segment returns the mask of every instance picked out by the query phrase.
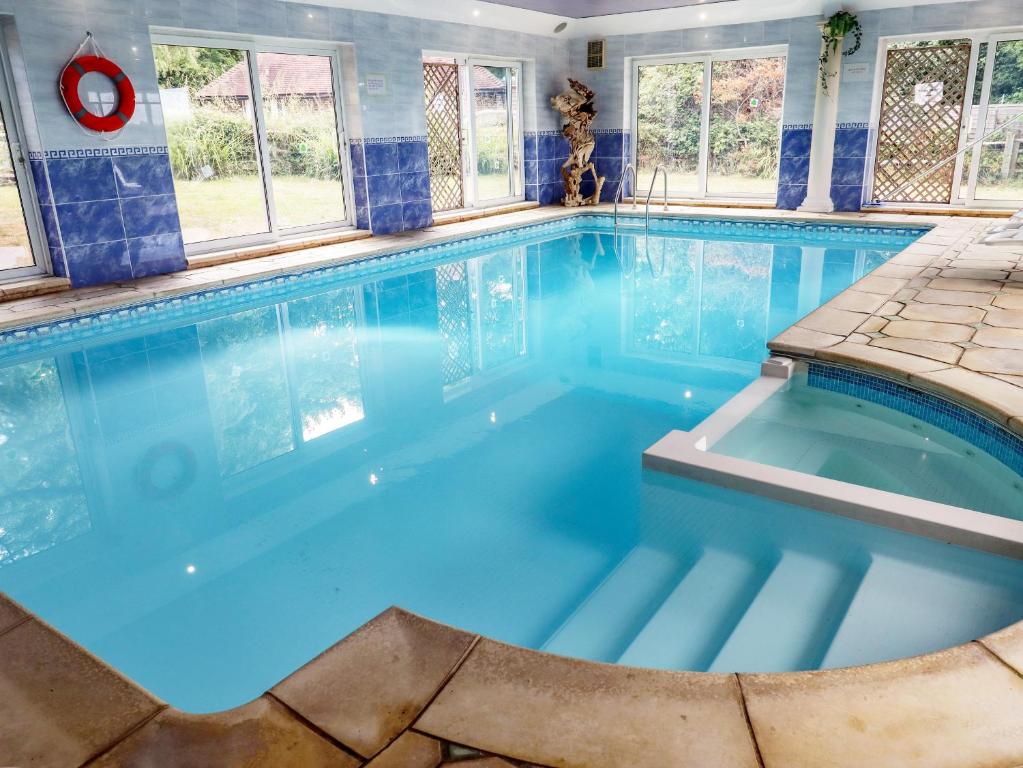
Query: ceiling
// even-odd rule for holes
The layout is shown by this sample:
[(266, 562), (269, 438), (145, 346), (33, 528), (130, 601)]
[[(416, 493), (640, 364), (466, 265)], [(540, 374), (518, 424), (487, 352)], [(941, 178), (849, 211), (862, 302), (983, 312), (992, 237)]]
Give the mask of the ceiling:
[(738, 0), (483, 0), (492, 4), (508, 6), (549, 14), (577, 19), (665, 9), (721, 2), (734, 2)]
[(855, 11), (957, 2), (962, 0), (558, 0), (282, 0), (286, 2), (309, 3), (464, 24), (563, 38), (589, 38), (713, 26), (802, 17), (824, 18), (843, 7)]

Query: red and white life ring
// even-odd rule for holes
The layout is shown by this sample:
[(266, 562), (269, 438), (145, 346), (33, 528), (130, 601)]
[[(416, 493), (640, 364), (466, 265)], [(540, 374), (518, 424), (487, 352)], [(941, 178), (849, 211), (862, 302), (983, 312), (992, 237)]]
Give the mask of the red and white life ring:
[[(121, 68), (112, 61), (104, 57), (95, 55), (83, 55), (75, 58), (68, 63), (61, 75), (60, 88), (63, 100), (73, 118), (83, 126), (97, 132), (105, 133), (119, 131), (131, 120), (135, 109), (135, 90), (130, 80)], [(79, 94), (79, 85), (83, 75), (94, 72), (105, 75), (113, 81), (118, 91), (118, 102), (110, 114), (102, 116), (89, 111), (84, 105)]]

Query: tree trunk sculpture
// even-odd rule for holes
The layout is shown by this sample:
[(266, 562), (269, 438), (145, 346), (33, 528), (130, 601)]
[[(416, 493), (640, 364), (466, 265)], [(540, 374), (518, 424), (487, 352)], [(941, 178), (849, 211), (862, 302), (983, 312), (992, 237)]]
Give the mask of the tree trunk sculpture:
[[(563, 206), (574, 207), (585, 205), (596, 205), (599, 201), (605, 177), (599, 176), (590, 158), (595, 146), (595, 139), (589, 127), (597, 113), (593, 106), (594, 92), (578, 81), (569, 78), (570, 88), (550, 99), (552, 106), (559, 111), (567, 121), (561, 131), (570, 143), (570, 154), (561, 169), (565, 190)], [(581, 179), (587, 172), (591, 173), (595, 182), (595, 192), (590, 196), (584, 198), (581, 192)]]

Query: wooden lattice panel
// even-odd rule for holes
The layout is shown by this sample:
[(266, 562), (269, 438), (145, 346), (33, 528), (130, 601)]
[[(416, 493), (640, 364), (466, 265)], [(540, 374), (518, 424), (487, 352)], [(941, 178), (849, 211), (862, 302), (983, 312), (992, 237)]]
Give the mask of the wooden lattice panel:
[(424, 71), (425, 101), (431, 190), (433, 210), (438, 211), (457, 209), (464, 207), (460, 102), (458, 64), (425, 62)]
[(882, 97), (873, 190), (873, 199), (893, 202), (950, 203), (955, 164), (949, 163), (907, 186), (910, 180), (954, 154), (958, 147), (970, 61), (970, 45), (925, 46), (888, 50)]

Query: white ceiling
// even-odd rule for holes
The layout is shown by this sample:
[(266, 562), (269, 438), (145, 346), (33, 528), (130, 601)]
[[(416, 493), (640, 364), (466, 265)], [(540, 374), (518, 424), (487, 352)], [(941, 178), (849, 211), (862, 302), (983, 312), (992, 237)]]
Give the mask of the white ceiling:
[[(373, 12), (468, 24), (498, 29), (572, 38), (589, 38), (810, 16), (826, 16), (841, 8), (857, 11), (918, 5), (960, 2), (964, 0), (799, 0), (725, 0), (683, 5), (688, 0), (676, 0), (671, 7), (652, 10), (638, 10), (577, 18), (568, 14), (587, 4), (623, 9), (638, 5), (664, 5), (657, 0), (506, 0), (371, 0), (314, 0), (317, 4)], [(541, 7), (557, 7), (562, 13), (552, 13), (534, 9)], [(560, 35), (553, 30), (563, 22), (567, 23)], [(311, 0), (282, 0), (286, 2), (307, 2)]]
[(663, 9), (719, 2), (734, 2), (738, 0), (483, 0), (489, 3), (526, 9), (564, 17), (585, 18)]

